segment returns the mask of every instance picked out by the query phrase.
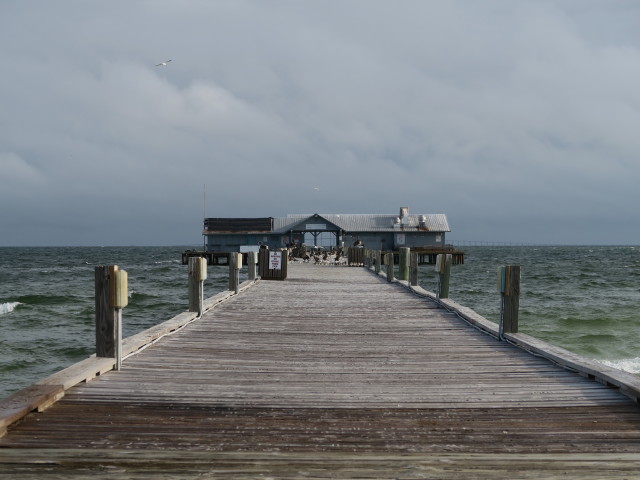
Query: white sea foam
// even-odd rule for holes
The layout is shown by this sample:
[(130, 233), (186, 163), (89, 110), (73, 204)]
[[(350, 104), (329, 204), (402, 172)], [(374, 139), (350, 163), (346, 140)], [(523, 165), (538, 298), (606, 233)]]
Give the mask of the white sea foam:
[(8, 302), (6, 303), (1, 303), (0, 306), (0, 315), (12, 312), (20, 303), (21, 302)]
[(640, 357), (636, 357), (634, 358), (623, 359), (617, 360), (599, 360), (599, 362), (607, 366), (615, 368), (631, 373), (636, 374), (640, 374)]

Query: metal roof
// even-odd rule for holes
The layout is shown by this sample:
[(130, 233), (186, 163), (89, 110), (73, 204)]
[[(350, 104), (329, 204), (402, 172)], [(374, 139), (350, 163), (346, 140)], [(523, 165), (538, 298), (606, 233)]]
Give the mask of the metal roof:
[(252, 231), (255, 232), (271, 232), (273, 229), (273, 218), (269, 217), (264, 217), (260, 218), (206, 218), (204, 221), (204, 231), (209, 232), (227, 233)]
[[(317, 222), (319, 217), (335, 225), (346, 232), (390, 232), (402, 230), (396, 224), (399, 215), (379, 214), (296, 214), (274, 219), (273, 233), (283, 233), (287, 232), (302, 222), (312, 223)], [(445, 214), (412, 214), (405, 217), (404, 229), (418, 229), (422, 217), (424, 221), (424, 230), (434, 232), (451, 232)]]

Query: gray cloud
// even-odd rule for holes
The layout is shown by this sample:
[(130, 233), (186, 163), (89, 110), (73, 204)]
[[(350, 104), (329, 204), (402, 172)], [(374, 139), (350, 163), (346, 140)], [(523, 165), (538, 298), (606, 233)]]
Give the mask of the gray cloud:
[[(640, 5), (626, 1), (402, 1), (204, 1), (22, 2), (13, 0), (0, 6), (0, 57), (2, 61), (0, 131), (0, 245), (51, 244), (197, 244), (203, 216), (280, 216), (289, 213), (392, 213), (406, 204), (416, 213), (447, 213), (453, 230), (448, 239), (552, 243), (636, 243), (640, 230), (635, 183), (639, 176), (640, 64)], [(164, 68), (154, 66), (169, 57), (174, 60)]]

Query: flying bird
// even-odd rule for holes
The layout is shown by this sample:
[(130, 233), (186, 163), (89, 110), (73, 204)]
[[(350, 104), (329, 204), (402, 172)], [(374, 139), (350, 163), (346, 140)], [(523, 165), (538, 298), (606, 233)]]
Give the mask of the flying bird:
[(167, 66), (167, 64), (173, 60), (170, 59), (168, 60), (167, 60), (158, 64), (155, 65), (157, 66)]

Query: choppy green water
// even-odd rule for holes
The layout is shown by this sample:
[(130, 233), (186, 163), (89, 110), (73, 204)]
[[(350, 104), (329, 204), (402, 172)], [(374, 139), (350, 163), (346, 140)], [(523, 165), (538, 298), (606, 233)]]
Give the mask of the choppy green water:
[[(497, 323), (499, 319), (500, 298), (496, 288), (497, 268), (501, 265), (521, 265), (520, 331), (593, 359), (600, 360), (635, 373), (640, 372), (640, 247), (577, 247), (465, 247), (465, 265), (453, 267), (450, 297)], [(423, 271), (423, 282), (435, 288), (435, 273)]]
[[(0, 398), (95, 353), (95, 266), (115, 264), (129, 273), (129, 304), (123, 312), (123, 336), (126, 337), (162, 322), (187, 309), (188, 303), (188, 282), (187, 267), (181, 264), (182, 247), (95, 247), (71, 248), (50, 247), (46, 248), (0, 248)], [(205, 285), (205, 295), (210, 296), (228, 288), (228, 271), (226, 267), (209, 268), (209, 277)]]
[[(162, 322), (185, 310), (188, 303), (186, 266), (181, 265), (180, 258), (185, 247), (110, 247), (99, 248), (51, 247), (47, 248), (0, 248), (0, 398), (51, 374), (90, 355), (95, 351), (94, 303), (94, 269), (96, 265), (116, 264), (129, 273), (130, 303), (123, 312), (125, 337)], [(499, 315), (499, 296), (496, 291), (496, 271), (499, 265), (517, 264), (522, 266), (522, 288), (520, 322), (521, 331), (594, 359), (601, 360), (633, 372), (640, 370), (640, 248), (630, 247), (465, 247), (465, 264), (453, 268), (450, 292), (451, 298), (497, 323)], [(227, 267), (210, 267), (204, 293), (209, 296), (227, 288)], [(436, 290), (436, 277), (431, 266), (422, 266), (420, 285), (430, 290)]]

